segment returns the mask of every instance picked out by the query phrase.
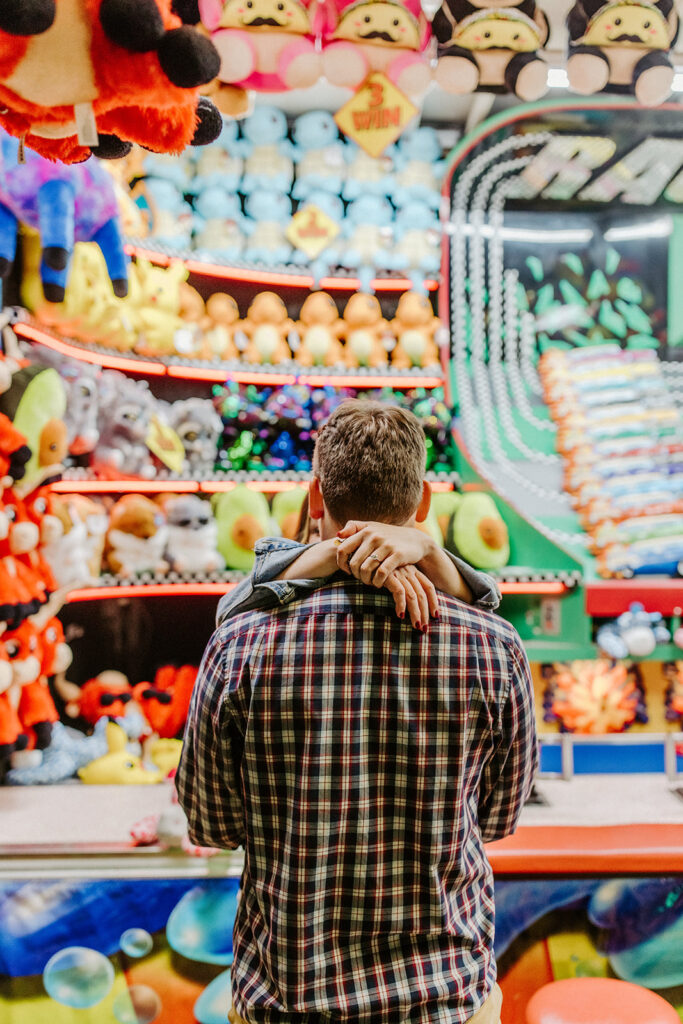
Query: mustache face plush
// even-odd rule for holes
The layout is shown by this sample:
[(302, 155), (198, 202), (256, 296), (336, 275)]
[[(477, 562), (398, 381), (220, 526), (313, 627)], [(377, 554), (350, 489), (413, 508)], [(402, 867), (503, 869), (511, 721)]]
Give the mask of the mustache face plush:
[(396, 41), (389, 33), (385, 31), (374, 30), (360, 36), (364, 39), (380, 39), (387, 42), (392, 43)]

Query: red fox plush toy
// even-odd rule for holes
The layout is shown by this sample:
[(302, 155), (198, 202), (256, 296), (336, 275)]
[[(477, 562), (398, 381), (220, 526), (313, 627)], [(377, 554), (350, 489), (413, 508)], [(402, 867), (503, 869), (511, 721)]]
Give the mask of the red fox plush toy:
[(209, 100), (200, 96), (199, 86), (214, 80), (221, 62), (211, 40), (181, 22), (170, 0), (5, 0), (0, 5), (0, 125), (45, 157), (67, 163), (83, 161), (93, 153), (106, 159), (124, 156), (133, 141), (158, 152), (179, 152), (189, 144), (202, 145), (215, 139), (223, 126), (219, 113)]

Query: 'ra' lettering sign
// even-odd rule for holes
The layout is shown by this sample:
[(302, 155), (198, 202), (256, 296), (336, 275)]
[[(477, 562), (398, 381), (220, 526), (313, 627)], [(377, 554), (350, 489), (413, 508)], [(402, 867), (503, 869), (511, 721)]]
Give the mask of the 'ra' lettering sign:
[(370, 74), (351, 99), (337, 112), (335, 119), (341, 130), (371, 156), (375, 158), (379, 157), (389, 145), (395, 141), (418, 113), (418, 109), (381, 71)]

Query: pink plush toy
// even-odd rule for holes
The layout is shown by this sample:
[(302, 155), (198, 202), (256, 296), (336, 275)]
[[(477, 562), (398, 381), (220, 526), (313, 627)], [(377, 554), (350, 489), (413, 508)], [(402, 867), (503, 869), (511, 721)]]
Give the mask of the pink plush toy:
[(221, 65), (218, 77), (221, 82), (259, 91), (281, 91), (312, 86), (320, 77), (322, 72), (322, 60), (315, 47), (316, 27), (313, 23), (312, 8), (318, 8), (315, 0), (210, 0), (198, 0), (202, 23), (208, 30), (221, 58)]
[(427, 51), (431, 37), (431, 28), (421, 8), (420, 0), (333, 0), (330, 10), (336, 5), (336, 17), (326, 26), (323, 65), (325, 76), (332, 84), (354, 89), (360, 85), (370, 72), (381, 71), (410, 98), (418, 98), (423, 95), (431, 81), (431, 71)]

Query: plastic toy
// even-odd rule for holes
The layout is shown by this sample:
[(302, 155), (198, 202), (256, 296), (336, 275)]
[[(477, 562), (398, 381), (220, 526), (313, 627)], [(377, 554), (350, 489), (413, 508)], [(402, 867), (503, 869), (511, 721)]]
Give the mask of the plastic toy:
[(587, 95), (616, 87), (617, 91), (632, 90), (639, 102), (646, 106), (654, 106), (664, 101), (670, 95), (674, 72), (669, 53), (678, 33), (679, 21), (673, 0), (657, 0), (653, 2), (625, 0), (605, 3), (601, 0), (579, 0), (570, 10), (567, 20), (569, 35), (567, 70), (570, 87), (576, 92)]
[(391, 353), (393, 367), (400, 369), (406, 369), (416, 366), (426, 367), (439, 364), (439, 354), (436, 342), (436, 335), (442, 328), (441, 322), (435, 314), (428, 296), (413, 292), (408, 292), (401, 295), (395, 316), (391, 323), (391, 328), (398, 342)]
[(37, 366), (27, 366), (13, 375), (11, 385), (0, 397), (0, 411), (6, 415), (28, 443), (32, 453), (30, 458), (25, 464), (25, 471), (20, 486), (21, 493), (26, 493), (50, 479), (58, 479), (63, 471), (62, 462), (68, 451), (67, 429), (64, 420), (66, 408), (66, 396), (63, 383), (56, 370)]
[(167, 571), (169, 567), (163, 556), (167, 541), (167, 531), (162, 511), (154, 502), (142, 495), (128, 493), (117, 501), (111, 511), (109, 528), (106, 534), (104, 560), (108, 569), (117, 575), (127, 577), (144, 572), (158, 573)]
[(393, 227), (394, 241), (391, 253), (383, 257), (386, 266), (390, 269), (402, 271), (410, 278), (414, 291), (425, 292), (424, 276), (438, 274), (441, 262), (441, 230), (438, 217), (425, 202), (417, 200), (411, 200), (404, 206), (398, 209)]
[(367, 195), (353, 201), (347, 208), (344, 232), (347, 239), (342, 258), (344, 265), (357, 272), (361, 283), (361, 291), (369, 291), (377, 270), (388, 267), (392, 261), (393, 228), (393, 209), (388, 201), (371, 195)]
[(299, 346), (296, 352), (296, 359), (302, 366), (333, 366), (343, 362), (344, 352), (339, 340), (345, 329), (344, 322), (340, 319), (338, 308), (332, 296), (325, 292), (313, 292), (304, 301), (296, 327), (300, 340)]
[(283, 194), (288, 191), (292, 183), (294, 174), (291, 156), (291, 144), (287, 140), (287, 122), (284, 113), (276, 108), (268, 106), (259, 106), (243, 124), (244, 147), (246, 155), (241, 190), (243, 194), (248, 195), (256, 190), (264, 189), (271, 192)]
[(372, 71), (382, 71), (407, 96), (418, 100), (425, 92), (431, 81), (428, 51), (431, 34), (431, 29), (418, 0), (336, 0), (336, 20), (326, 29), (323, 53), (324, 76), (334, 85), (356, 89)]
[(608, 661), (579, 662), (561, 668), (555, 678), (555, 698), (552, 702), (551, 711), (565, 730), (576, 733), (597, 734), (621, 732), (635, 720), (639, 697), (637, 687), (624, 666), (620, 664), (612, 666)]
[(487, 3), (482, 0), (444, 0), (432, 21), (432, 30), (438, 41), (438, 61), (435, 77), (441, 88), (450, 93), (463, 94), (480, 89), (492, 92), (511, 92), (526, 102), (535, 101), (547, 92), (547, 64), (537, 55), (548, 39), (548, 24), (546, 16), (533, 0), (524, 0), (520, 3)]
[(271, 266), (289, 263), (293, 250), (286, 237), (285, 230), (291, 218), (292, 209), (290, 197), (263, 189), (259, 189), (252, 192), (247, 198), (245, 207), (248, 218), (243, 225), (247, 238), (244, 254), (246, 260)]
[(462, 495), (449, 523), (446, 544), (447, 549), (461, 557), (477, 568), (488, 570), (500, 569), (508, 563), (510, 556), (510, 549), (507, 527), (490, 495), (478, 491)]
[(292, 130), (293, 137), (296, 178), (292, 191), (292, 197), (298, 200), (305, 199), (312, 190), (324, 190), (336, 196), (341, 195), (346, 173), (345, 144), (340, 140), (337, 126), (332, 115), (326, 111), (311, 111), (299, 116), (296, 120)]
[(24, 162), (19, 162), (19, 141), (2, 132), (0, 136), (0, 276), (5, 277), (10, 273), (16, 253), (18, 222), (37, 229), (41, 234), (42, 253), (41, 276), (45, 298), (54, 303), (64, 299), (69, 260), (76, 241), (93, 241), (99, 245), (105, 257), (114, 293), (122, 297), (127, 291), (127, 264), (118, 222), (118, 212), (112, 179), (96, 161), (72, 167), (51, 163), (30, 150), (24, 154)]
[(164, 510), (167, 521), (167, 532), (166, 557), (173, 570), (182, 573), (195, 573), (214, 572), (224, 568), (224, 560), (217, 550), (217, 528), (211, 512), (209, 503), (194, 495), (189, 494), (169, 498), (164, 503)]
[(219, 79), (223, 82), (249, 89), (277, 92), (295, 88), (305, 88), (315, 84), (321, 74), (321, 62), (315, 47), (314, 29), (308, 3), (303, 0), (287, 0), (281, 5), (273, 0), (252, 0), (252, 8), (245, 9), (239, 0), (200, 0), (199, 7), (203, 23), (210, 32), (221, 59)]
[(442, 149), (436, 130), (427, 126), (421, 126), (404, 133), (399, 139), (395, 148), (395, 171), (392, 180), (390, 196), (395, 205), (402, 206), (413, 200), (425, 203), (434, 210), (438, 210), (441, 202), (440, 184), (445, 168), (445, 163), (441, 158)]
[(230, 491), (214, 496), (212, 502), (218, 530), (218, 549), (223, 557), (228, 568), (250, 572), (254, 563), (254, 548), (256, 541), (272, 532), (269, 505), (264, 495), (241, 485)]
[(198, 478), (211, 472), (215, 461), (217, 444), (222, 432), (223, 424), (209, 399), (190, 398), (173, 403), (168, 407), (167, 418), (168, 424), (179, 436), (184, 445), (187, 471), (191, 477)]
[(144, 767), (140, 758), (130, 753), (127, 748), (128, 739), (124, 730), (116, 722), (108, 722), (105, 730), (108, 746), (108, 753), (85, 766), (78, 769), (78, 776), (83, 783), (96, 785), (151, 784), (160, 782), (163, 774), (157, 769), (152, 770)]
[(253, 363), (281, 363), (291, 359), (291, 352), (287, 343), (287, 338), (294, 325), (288, 314), (283, 300), (274, 292), (262, 292), (257, 295), (249, 307), (247, 317), (239, 323), (241, 331), (249, 338), (249, 344), (244, 354), (244, 360)]
[(664, 623), (662, 613), (649, 613), (644, 610), (644, 606), (637, 601), (629, 605), (629, 610), (623, 613), (615, 620), (600, 627), (596, 635), (596, 643), (610, 658), (621, 659), (628, 657), (643, 658), (653, 653), (658, 643), (668, 643), (671, 639), (671, 635)]
[(108, 466), (119, 472), (150, 478), (156, 473), (151, 455), (146, 443), (152, 417), (157, 411), (157, 404), (146, 382), (134, 381), (118, 371), (108, 371), (102, 375), (98, 428), (100, 436), (95, 452), (95, 461)]
[(220, 132), (220, 116), (210, 101), (199, 96), (198, 86), (215, 78), (221, 60), (209, 40), (181, 23), (166, 0), (142, 0), (134, 5), (121, 0), (91, 0), (72, 4), (47, 0), (7, 0), (0, 15), (0, 122), (6, 130), (46, 157), (69, 163), (83, 162), (93, 152), (102, 157), (120, 157), (127, 152), (132, 141), (154, 150), (177, 152), (189, 145), (210, 142)]
[(375, 368), (385, 365), (388, 361), (388, 355), (382, 343), (383, 336), (388, 333), (389, 325), (383, 317), (380, 305), (375, 296), (358, 292), (349, 298), (343, 314), (343, 331), (339, 333), (345, 342), (344, 361), (348, 367), (367, 366)]
[(195, 201), (196, 217), (194, 240), (195, 249), (206, 252), (209, 256), (229, 262), (235, 262), (239, 260), (245, 246), (245, 219), (242, 213), (238, 197), (234, 195), (229, 195), (221, 188), (213, 186), (203, 190)]

